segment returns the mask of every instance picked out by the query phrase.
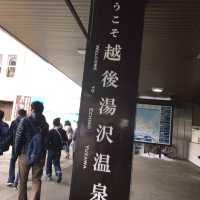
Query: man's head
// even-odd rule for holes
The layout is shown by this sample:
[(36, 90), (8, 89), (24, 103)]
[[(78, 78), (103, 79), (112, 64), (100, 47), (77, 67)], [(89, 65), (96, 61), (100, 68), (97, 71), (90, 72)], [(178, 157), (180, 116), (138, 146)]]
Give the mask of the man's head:
[(0, 110), (0, 121), (2, 121), (4, 117), (4, 111)]
[(53, 121), (53, 123), (54, 127), (58, 127), (61, 126), (60, 119), (61, 118), (55, 118)]
[(42, 114), (42, 113), (44, 109), (43, 103), (42, 103), (38, 101), (34, 101), (36, 102), (32, 102), (31, 107), (31, 111), (37, 114)]
[(68, 120), (66, 121), (65, 121), (64, 125), (67, 126), (71, 126), (71, 122)]
[(17, 116), (24, 117), (27, 115), (27, 111), (23, 109), (19, 109), (17, 113), (19, 115)]

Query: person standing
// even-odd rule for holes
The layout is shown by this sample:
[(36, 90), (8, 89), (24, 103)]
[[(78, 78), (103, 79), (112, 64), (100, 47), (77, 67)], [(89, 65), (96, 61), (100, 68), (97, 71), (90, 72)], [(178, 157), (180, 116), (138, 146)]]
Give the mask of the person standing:
[(18, 177), (19, 176), (15, 177), (15, 167), (16, 161), (14, 159), (14, 147), (15, 139), (17, 128), (19, 124), (20, 121), (25, 117), (26, 117), (26, 110), (22, 109), (20, 109), (20, 111), (19, 109), (17, 113), (17, 117), (14, 121), (13, 120), (9, 129), (10, 144), (13, 146), (12, 149), (11, 157), (10, 161), (9, 170), (9, 175), (8, 180), (6, 184), (8, 186), (15, 186), (15, 188), (18, 184)]
[[(22, 119), (19, 124), (16, 133), (14, 149), (15, 153), (15, 161), (19, 156), (18, 160), (19, 170), (19, 191), (18, 200), (27, 200), (27, 183), (30, 169), (32, 169), (32, 200), (40, 200), (41, 188), (41, 179), (43, 172), (43, 168), (45, 163), (46, 151), (47, 144), (49, 131), (49, 126), (47, 123), (43, 114), (44, 107), (42, 103), (38, 101), (36, 101), (31, 104), (31, 115), (28, 117)], [(36, 153), (39, 148), (41, 151), (38, 158), (34, 159), (36, 155), (31, 153), (31, 165), (29, 159), (30, 157), (28, 152)], [(37, 140), (32, 141), (38, 135), (42, 136), (37, 138)]]
[(77, 127), (74, 132), (72, 138), (72, 143), (73, 157), (73, 162), (74, 160), (76, 148), (76, 145), (78, 137), (79, 137), (80, 133), (79, 124), (78, 126), (79, 122), (77, 122)]
[(0, 155), (2, 155), (5, 150), (6, 152), (9, 148), (9, 125), (5, 122), (3, 121), (4, 117), (4, 111), (0, 110)]
[(66, 122), (65, 120), (64, 127), (64, 128), (66, 132), (68, 139), (68, 144), (66, 150), (66, 158), (69, 159), (70, 157), (70, 146), (72, 142), (73, 132), (72, 125), (71, 127), (71, 123), (68, 119)]
[(56, 118), (53, 120), (53, 124), (54, 128), (49, 131), (48, 151), (48, 152), (46, 168), (46, 174), (48, 178), (48, 180), (52, 180), (52, 164), (53, 164), (55, 169), (55, 173), (57, 177), (57, 181), (59, 184), (62, 180), (62, 172), (60, 163), (61, 153), (64, 145), (65, 147), (68, 142), (68, 139), (65, 131), (62, 127), (61, 123), (60, 122), (60, 118)]

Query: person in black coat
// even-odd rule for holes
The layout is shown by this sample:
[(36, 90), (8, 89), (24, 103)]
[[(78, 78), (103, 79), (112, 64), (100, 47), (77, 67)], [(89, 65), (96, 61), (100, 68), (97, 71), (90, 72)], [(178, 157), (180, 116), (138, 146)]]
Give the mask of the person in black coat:
[[(49, 126), (43, 114), (44, 107), (42, 102), (36, 101), (31, 103), (31, 115), (20, 120), (19, 124), (17, 128), (15, 139), (14, 150), (14, 160), (18, 159), (19, 171), (19, 192), (18, 199), (23, 200), (27, 199), (27, 187), (28, 177), (30, 169), (32, 169), (32, 192), (31, 199), (40, 199), (41, 191), (41, 186), (42, 182), (41, 178), (43, 173), (43, 168), (45, 163), (47, 143), (49, 134)], [(41, 136), (42, 140), (41, 146), (42, 146), (40, 155), (39, 159), (30, 166), (28, 162), (28, 158), (27, 153), (34, 137), (38, 132)]]
[(49, 136), (48, 147), (48, 152), (46, 168), (46, 174), (48, 178), (48, 180), (51, 180), (52, 178), (52, 164), (53, 164), (55, 169), (55, 173), (57, 177), (57, 181), (58, 183), (62, 181), (62, 172), (60, 163), (61, 153), (62, 150), (64, 146), (68, 144), (68, 139), (66, 133), (66, 132), (62, 127), (61, 123), (60, 122), (60, 118), (57, 118), (53, 120), (53, 124), (54, 128), (49, 131)]
[[(26, 110), (22, 109), (20, 109), (19, 111), (18, 109), (17, 115), (18, 115), (16, 119), (13, 121), (12, 122), (9, 129), (10, 145), (12, 145), (13, 146), (15, 142), (15, 138), (17, 129), (18, 126), (20, 121), (25, 117), (26, 117), (26, 113), (27, 114)], [(12, 149), (11, 160), (10, 158), (9, 175), (8, 180), (6, 184), (8, 186), (14, 186), (16, 187), (18, 183), (18, 175), (15, 180), (15, 168), (16, 160), (14, 158), (14, 146)]]

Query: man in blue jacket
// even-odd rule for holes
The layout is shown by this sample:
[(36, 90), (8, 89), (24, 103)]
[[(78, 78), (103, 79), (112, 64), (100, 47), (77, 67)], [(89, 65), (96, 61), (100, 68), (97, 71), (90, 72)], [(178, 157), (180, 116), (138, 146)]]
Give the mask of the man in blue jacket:
[(0, 155), (2, 155), (4, 151), (8, 150), (9, 148), (9, 125), (3, 121), (4, 115), (4, 111), (0, 110)]
[[(43, 173), (43, 169), (45, 162), (46, 152), (46, 148), (48, 140), (49, 127), (47, 123), (43, 114), (44, 107), (42, 103), (38, 101), (36, 101), (31, 104), (31, 113), (30, 117), (24, 118), (19, 123), (16, 133), (14, 149), (15, 153), (15, 159), (19, 157), (18, 161), (19, 165), (19, 180), (20, 178), (19, 187), (19, 193), (18, 200), (27, 200), (27, 185), (28, 177), (30, 169), (32, 169), (32, 195), (31, 200), (40, 200), (41, 186), (41, 178)], [(42, 137), (42, 150), (39, 158), (30, 164), (29, 162), (29, 158), (27, 154), (30, 149), (30, 145), (33, 141), (34, 136), (39, 133)]]

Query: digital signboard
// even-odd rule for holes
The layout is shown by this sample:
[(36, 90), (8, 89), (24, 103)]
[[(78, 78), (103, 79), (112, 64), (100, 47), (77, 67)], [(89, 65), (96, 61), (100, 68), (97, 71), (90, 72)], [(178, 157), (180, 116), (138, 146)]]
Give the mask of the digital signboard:
[(156, 144), (171, 145), (172, 122), (173, 113), (173, 109), (172, 105), (168, 104), (153, 104), (139, 103), (137, 104), (136, 113), (135, 127), (134, 136), (134, 141), (136, 142), (151, 143)]

